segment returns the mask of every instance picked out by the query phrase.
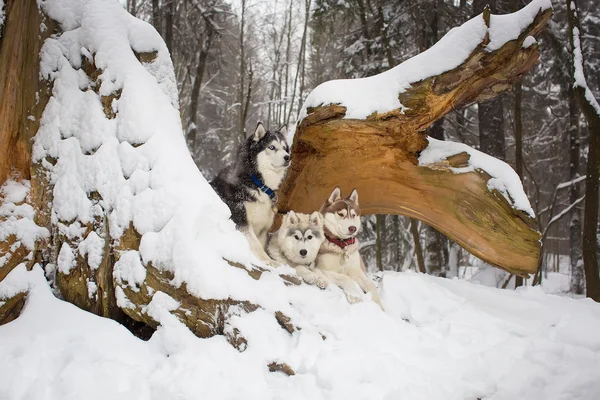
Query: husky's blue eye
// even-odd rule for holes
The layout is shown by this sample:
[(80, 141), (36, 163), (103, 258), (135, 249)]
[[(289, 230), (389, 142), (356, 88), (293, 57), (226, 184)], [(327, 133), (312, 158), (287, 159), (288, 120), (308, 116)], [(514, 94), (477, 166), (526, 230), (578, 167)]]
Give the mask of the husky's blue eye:
[(271, 150), (275, 150), (275, 146), (274, 145), (270, 145), (269, 148)]

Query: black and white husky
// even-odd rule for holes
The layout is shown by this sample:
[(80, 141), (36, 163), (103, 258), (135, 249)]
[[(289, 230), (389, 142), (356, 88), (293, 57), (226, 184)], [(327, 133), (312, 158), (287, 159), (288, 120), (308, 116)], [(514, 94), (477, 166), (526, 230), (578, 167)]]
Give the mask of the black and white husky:
[(273, 223), (277, 198), (275, 191), (279, 188), (290, 163), (289, 147), (286, 140), (287, 132), (285, 126), (274, 132), (265, 130), (263, 124), (259, 122), (254, 132), (241, 147), (233, 164), (223, 169), (211, 183), (212, 187), (230, 209), (232, 214), (231, 218), (238, 228), (246, 237), (252, 250), (259, 260), (273, 266), (278, 264), (267, 255), (265, 249), (268, 231)]

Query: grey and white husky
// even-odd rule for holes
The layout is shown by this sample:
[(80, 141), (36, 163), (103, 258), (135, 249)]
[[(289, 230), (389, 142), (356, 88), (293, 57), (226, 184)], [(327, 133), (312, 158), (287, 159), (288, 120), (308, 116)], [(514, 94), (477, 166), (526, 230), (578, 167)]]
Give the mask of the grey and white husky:
[(383, 309), (379, 294), (376, 285), (366, 276), (363, 261), (359, 253), (359, 243), (356, 237), (361, 227), (359, 203), (357, 189), (353, 190), (347, 198), (342, 198), (340, 187), (335, 187), (329, 197), (322, 206), (320, 211), (324, 219), (324, 231), (326, 239), (322, 244), (316, 260), (316, 268), (324, 274), (330, 282), (335, 284), (342, 288), (349, 302), (353, 303), (361, 301), (362, 293), (357, 290), (356, 283), (363, 293), (370, 294), (372, 299)]
[(315, 284), (323, 289), (329, 284), (323, 273), (319, 270), (315, 270), (315, 260), (324, 239), (323, 221), (320, 212), (314, 212), (309, 215), (290, 211), (283, 217), (281, 226), (278, 231), (271, 236), (267, 249), (268, 254), (276, 261), (282, 264), (287, 264), (295, 268), (297, 273), (306, 283)]
[(212, 187), (230, 209), (232, 214), (231, 218), (238, 228), (246, 237), (254, 254), (262, 261), (269, 265), (278, 265), (266, 254), (267, 235), (274, 219), (277, 197), (275, 192), (279, 187), (290, 164), (290, 152), (286, 139), (287, 129), (283, 127), (276, 131), (267, 131), (259, 121), (254, 132), (240, 148), (233, 164), (223, 169), (211, 183)]

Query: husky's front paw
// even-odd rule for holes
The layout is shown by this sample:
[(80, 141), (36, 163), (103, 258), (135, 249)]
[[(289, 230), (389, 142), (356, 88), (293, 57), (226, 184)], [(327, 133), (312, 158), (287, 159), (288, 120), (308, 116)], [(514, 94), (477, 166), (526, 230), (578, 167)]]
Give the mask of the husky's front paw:
[(350, 304), (355, 304), (360, 302), (363, 300), (359, 297), (349, 293), (345, 293), (347, 300)]
[(318, 276), (315, 283), (320, 289), (326, 289), (329, 283), (325, 277), (320, 277)]
[(379, 295), (375, 293), (371, 293), (371, 299), (380, 307), (382, 311), (386, 311), (385, 310), (380, 297)]
[(277, 261), (272, 259), (267, 259), (269, 260), (263, 260), (266, 265), (270, 267), (275, 268), (282, 266), (283, 264)]
[(315, 273), (316, 278), (315, 283), (320, 289), (324, 289), (328, 287), (329, 282), (327, 278), (320, 270), (316, 270)]
[(306, 273), (302, 276), (304, 281), (308, 284), (312, 284), (310, 285), (316, 284), (318, 276), (315, 273), (309, 272), (307, 273)]

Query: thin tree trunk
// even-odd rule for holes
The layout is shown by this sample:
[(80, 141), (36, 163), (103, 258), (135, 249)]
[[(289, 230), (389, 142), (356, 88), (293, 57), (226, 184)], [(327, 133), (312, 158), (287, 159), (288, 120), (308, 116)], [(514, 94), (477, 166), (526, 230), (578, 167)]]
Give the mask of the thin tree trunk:
[[(515, 137), (515, 168), (519, 177), (523, 182), (523, 163), (522, 146), (523, 140), (522, 136), (523, 132), (522, 125), (522, 86), (520, 81), (515, 85), (514, 92), (515, 95), (514, 100), (514, 111), (515, 125), (514, 129)], [(515, 289), (523, 285), (523, 278), (519, 276), (515, 276)]]
[(400, 262), (401, 260), (401, 248), (400, 243), (401, 239), (400, 224), (400, 216), (396, 215), (392, 215), (393, 227), (393, 234), (395, 239), (393, 243), (394, 245), (394, 253), (393, 264), (395, 265), (394, 270), (399, 271), (401, 268)]
[[(589, 134), (589, 146), (586, 179), (583, 234), (583, 259), (586, 282), (586, 296), (600, 303), (600, 283), (598, 259), (598, 245), (596, 236), (598, 220), (598, 213), (600, 169), (600, 107), (590, 91), (581, 80), (585, 80), (584, 75), (574, 82), (574, 90), (579, 105), (587, 121)], [(579, 20), (579, 14), (575, 2), (571, 0), (567, 0), (567, 6), (569, 30), (569, 39), (571, 47), (574, 68), (579, 65), (580, 75), (584, 74), (583, 67), (584, 63), (581, 42), (581, 32)]]
[(239, 125), (238, 127), (239, 143), (243, 143), (245, 139), (245, 129), (244, 106), (243, 102), (244, 98), (244, 89), (245, 81), (244, 83), (245, 71), (245, 48), (244, 44), (246, 4), (246, 0), (241, 0), (241, 10), (240, 33), (239, 39), (240, 53), (240, 68), (239, 72), (240, 78), (238, 95), (239, 111)]
[[(515, 95), (514, 100), (514, 111), (515, 125), (514, 129), (515, 137), (515, 168), (518, 175), (523, 182), (523, 164), (522, 145), (523, 141), (522, 116), (522, 85), (520, 81), (515, 85), (514, 92)], [(516, 275), (515, 280), (515, 288), (522, 286), (524, 282), (522, 277)]]
[(160, 1), (158, 0), (152, 0), (152, 24), (159, 33), (161, 33), (160, 14)]
[(381, 214), (377, 214), (376, 217), (376, 257), (377, 267), (379, 271), (383, 271), (382, 255), (382, 251), (383, 231), (385, 223), (385, 216)]
[(301, 45), (300, 54), (298, 59), (297, 68), (294, 80), (291, 100), (290, 107), (286, 119), (285, 124), (288, 126), (291, 115), (294, 103), (296, 92), (298, 78), (300, 74), (302, 60), (303, 60), (306, 47), (307, 30), (309, 21), (310, 13), (311, 0), (306, 0), (305, 3), (306, 6), (305, 11), (306, 13), (302, 39), (301, 40)]
[[(502, 160), (506, 160), (505, 153), (504, 122), (503, 105), (501, 96), (500, 96), (478, 103), (479, 136), (480, 140), (480, 150), (486, 153)], [(473, 5), (475, 15), (481, 14), (488, 2), (492, 13), (497, 12), (496, 1), (478, 0), (474, 0)]]
[(190, 120), (187, 136), (192, 154), (194, 154), (197, 136), (197, 117), (200, 92), (203, 76), (206, 68), (207, 58), (214, 38), (215, 32), (211, 23), (206, 23), (207, 28), (206, 37), (200, 53), (196, 70), (196, 76), (192, 90), (189, 110)]
[[(571, 212), (569, 230), (571, 278), (571, 290), (576, 294), (584, 294), (584, 277), (582, 253), (582, 228), (580, 215), (581, 211), (579, 207), (574, 207)], [(569, 126), (568, 130), (570, 149), (570, 158), (569, 177), (572, 181), (579, 176), (578, 171), (580, 163), (579, 121), (579, 110), (577, 106), (577, 101), (572, 86), (569, 90)], [(569, 187), (569, 203), (572, 204), (580, 197), (579, 185), (574, 184)]]
[(292, 6), (293, 2), (290, 1), (288, 22), (287, 25), (287, 45), (286, 50), (285, 73), (285, 77), (283, 109), (283, 114), (284, 121), (287, 120), (287, 116), (288, 86), (289, 80), (291, 51), (292, 21)]
[(383, 8), (380, 0), (378, 0), (377, 6), (378, 18), (378, 22), (377, 26), (381, 37), (385, 52), (388, 63), (388, 68), (391, 68), (395, 66), (394, 59), (392, 53), (386, 26), (385, 17), (383, 12)]
[(168, 0), (169, 2), (166, 7), (165, 18), (165, 42), (172, 57), (173, 55), (173, 19), (175, 11), (175, 0)]
[[(247, 120), (249, 110), (249, 106), (251, 99), (253, 87), (253, 72), (252, 65), (250, 62), (249, 66), (248, 81), (248, 90), (247, 88), (245, 103), (242, 115), (242, 119), (241, 123), (244, 127)], [(245, 134), (242, 134), (242, 143), (245, 138)]]
[(369, 31), (366, 16), (366, 8), (363, 0), (357, 0), (359, 12), (359, 16), (361, 25), (361, 29), (364, 39), (365, 50), (366, 54), (365, 61), (369, 60), (371, 53), (371, 43)]
[(137, 0), (129, 0), (128, 5), (128, 11), (131, 15), (135, 17), (137, 13)]
[(420, 237), (417, 225), (418, 224), (417, 219), (411, 218), (410, 230), (413, 237), (415, 253), (417, 260), (417, 264), (419, 271), (424, 274), (426, 273), (425, 263), (424, 262), (423, 251), (420, 240)]

